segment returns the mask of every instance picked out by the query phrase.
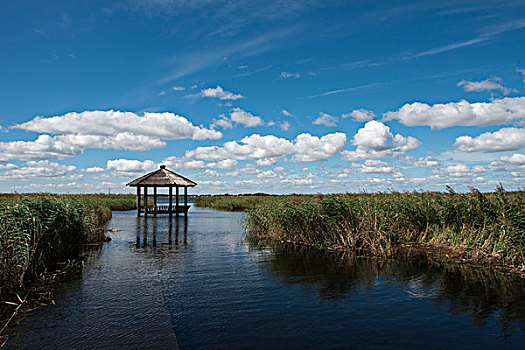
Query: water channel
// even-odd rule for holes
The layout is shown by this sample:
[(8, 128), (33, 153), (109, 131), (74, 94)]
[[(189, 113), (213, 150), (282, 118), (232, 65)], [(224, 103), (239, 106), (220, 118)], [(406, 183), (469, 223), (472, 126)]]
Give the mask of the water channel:
[(86, 263), (82, 276), (59, 287), (55, 303), (35, 311), (7, 330), (11, 335), (7, 348), (112, 349), (175, 349), (301, 349), (364, 348), (368, 349), (445, 348), (477, 349), (490, 348), (525, 349), (525, 280), (488, 270), (456, 265), (445, 266), (434, 264), (423, 258), (392, 261), (350, 258), (343, 254), (325, 253), (309, 249), (277, 247), (256, 248), (245, 241), (241, 222), (243, 214), (192, 207), (188, 219), (164, 216), (137, 218), (135, 212), (114, 212), (109, 227), (119, 230), (110, 234), (114, 240), (101, 247), (86, 251)]

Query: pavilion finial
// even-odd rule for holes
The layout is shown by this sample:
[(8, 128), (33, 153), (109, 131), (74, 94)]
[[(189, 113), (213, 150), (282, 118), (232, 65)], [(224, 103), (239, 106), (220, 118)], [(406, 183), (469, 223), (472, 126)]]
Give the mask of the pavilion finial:
[(160, 165), (160, 169), (164, 169), (167, 167), (164, 165)]

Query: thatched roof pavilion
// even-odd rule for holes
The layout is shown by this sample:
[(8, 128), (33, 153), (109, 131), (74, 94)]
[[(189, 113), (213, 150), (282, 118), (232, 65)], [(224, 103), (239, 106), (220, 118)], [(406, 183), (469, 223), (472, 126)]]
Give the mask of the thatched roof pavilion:
[[(152, 212), (155, 216), (159, 213), (166, 213), (171, 214), (175, 212), (177, 216), (182, 213), (184, 213), (186, 217), (190, 206), (187, 203), (187, 188), (196, 186), (196, 183), (176, 173), (166, 169), (165, 165), (161, 165), (159, 169), (142, 176), (128, 183), (126, 186), (137, 187), (137, 215), (140, 216), (141, 211), (146, 215)], [(169, 187), (169, 205), (157, 206), (157, 187)], [(147, 206), (148, 200), (148, 188), (153, 186), (153, 199), (154, 203), (152, 208)], [(184, 187), (184, 206), (179, 205), (179, 188)], [(175, 208), (172, 203), (172, 190), (174, 186), (176, 190), (176, 195)], [(141, 187), (144, 187), (144, 208), (142, 208), (141, 197)]]

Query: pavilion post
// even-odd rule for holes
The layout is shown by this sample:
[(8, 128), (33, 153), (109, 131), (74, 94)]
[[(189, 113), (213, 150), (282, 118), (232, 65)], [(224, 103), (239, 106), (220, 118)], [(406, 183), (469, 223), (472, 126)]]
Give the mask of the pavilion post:
[(147, 217), (148, 207), (148, 188), (146, 185), (144, 188), (144, 216)]
[(171, 217), (172, 213), (172, 188), (170, 185), (169, 190), (169, 199), (168, 212)]
[(141, 210), (141, 195), (140, 186), (137, 186), (137, 216), (141, 217), (140, 216)]
[(156, 186), (152, 188), (154, 188), (154, 216), (157, 216), (157, 188)]
[(188, 214), (187, 199), (187, 192), (188, 188), (186, 185), (184, 188), (184, 214), (186, 218)]
[(178, 218), (179, 214), (179, 188), (180, 187), (176, 186), (176, 215)]

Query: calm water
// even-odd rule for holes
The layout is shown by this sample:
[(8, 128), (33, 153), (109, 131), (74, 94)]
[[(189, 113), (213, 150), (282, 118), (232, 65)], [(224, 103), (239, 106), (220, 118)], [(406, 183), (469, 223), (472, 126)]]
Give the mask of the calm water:
[(285, 248), (258, 249), (244, 242), (240, 214), (193, 207), (187, 220), (160, 216), (156, 218), (136, 218), (135, 212), (116, 212), (108, 227), (121, 230), (112, 234), (112, 242), (87, 253), (87, 261), (82, 277), (59, 288), (55, 306), (43, 307), (9, 329), (9, 333), (16, 333), (7, 346), (25, 348), (135, 348), (230, 349), (309, 348), (472, 348), (525, 349), (525, 282), (485, 270), (456, 266), (439, 267), (422, 258), (405, 261), (355, 260), (340, 254), (328, 254), (310, 250)]

